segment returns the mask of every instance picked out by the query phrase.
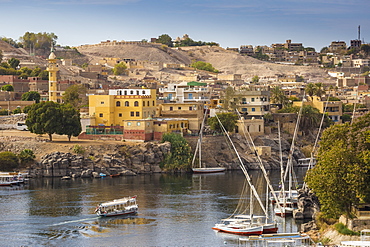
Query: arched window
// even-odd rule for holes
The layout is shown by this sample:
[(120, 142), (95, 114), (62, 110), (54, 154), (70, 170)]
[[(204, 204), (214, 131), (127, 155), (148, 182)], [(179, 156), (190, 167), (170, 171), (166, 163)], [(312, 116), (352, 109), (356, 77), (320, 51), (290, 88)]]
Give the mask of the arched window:
[(129, 107), (129, 101), (125, 101), (125, 106), (128, 107)]
[(135, 107), (138, 107), (139, 106), (139, 102), (137, 101), (135, 101), (134, 104)]
[(142, 95), (145, 95), (145, 90), (143, 90), (142, 93)]
[(145, 107), (145, 101), (143, 101), (143, 107)]
[(127, 95), (127, 91), (125, 89), (124, 94), (125, 95)]
[(120, 101), (117, 101), (116, 104), (117, 107), (120, 107), (121, 105)]

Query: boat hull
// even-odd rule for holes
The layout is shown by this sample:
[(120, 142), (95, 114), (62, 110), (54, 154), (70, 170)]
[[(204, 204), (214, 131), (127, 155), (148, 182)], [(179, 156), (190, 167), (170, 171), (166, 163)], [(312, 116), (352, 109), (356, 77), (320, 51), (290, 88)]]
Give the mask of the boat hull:
[(216, 168), (192, 168), (193, 172), (196, 173), (212, 173), (223, 172), (227, 169), (222, 167), (218, 167)]
[(224, 226), (217, 226), (217, 225), (211, 229), (221, 232), (233, 234), (240, 235), (261, 235), (263, 232), (263, 226), (253, 227), (240, 228), (236, 228)]
[(138, 208), (134, 208), (130, 210), (119, 211), (107, 213), (97, 213), (98, 216), (103, 217), (122, 216), (120, 215), (130, 215), (137, 214), (138, 210)]
[(263, 234), (273, 233), (277, 233), (278, 229), (277, 225), (274, 223), (270, 223), (272, 224), (265, 224), (263, 227)]

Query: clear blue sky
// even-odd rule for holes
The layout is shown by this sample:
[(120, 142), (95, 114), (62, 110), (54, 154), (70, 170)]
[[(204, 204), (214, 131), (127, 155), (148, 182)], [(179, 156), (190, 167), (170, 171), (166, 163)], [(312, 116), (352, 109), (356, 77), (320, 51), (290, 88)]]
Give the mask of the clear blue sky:
[(186, 33), (195, 41), (219, 42), (222, 47), (238, 47), (242, 45), (270, 45), (274, 43), (284, 43), (289, 38), (295, 43), (302, 43), (306, 47), (313, 47), (319, 50), (325, 46), (329, 46), (331, 41), (344, 41), (349, 45), (350, 40), (358, 38), (358, 26), (361, 25), (361, 38), (370, 43), (370, 0), (218, 0), (69, 0), (0, 0), (0, 14), (2, 21), (2, 25), (0, 29), (0, 37), (6, 37), (18, 40), (26, 32), (54, 32), (58, 37), (57, 44), (75, 46), (86, 44), (93, 44), (108, 40), (118, 40), (133, 41), (157, 37), (163, 34), (169, 34), (173, 39)]

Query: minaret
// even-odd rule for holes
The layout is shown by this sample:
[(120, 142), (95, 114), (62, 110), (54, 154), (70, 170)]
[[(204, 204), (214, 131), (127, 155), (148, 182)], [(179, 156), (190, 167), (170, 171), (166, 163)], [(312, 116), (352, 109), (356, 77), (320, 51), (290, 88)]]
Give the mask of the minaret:
[(53, 50), (53, 46), (52, 49), (48, 59), (48, 66), (47, 70), (49, 73), (49, 101), (52, 101), (57, 102), (57, 73), (59, 70), (56, 57)]

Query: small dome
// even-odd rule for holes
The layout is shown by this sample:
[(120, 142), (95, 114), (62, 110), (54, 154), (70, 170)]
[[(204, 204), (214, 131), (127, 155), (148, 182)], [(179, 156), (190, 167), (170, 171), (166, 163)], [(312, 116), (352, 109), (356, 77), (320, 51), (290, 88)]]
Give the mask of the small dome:
[(57, 56), (53, 53), (55, 52), (51, 52), (49, 56), (49, 59), (55, 59), (56, 57)]

